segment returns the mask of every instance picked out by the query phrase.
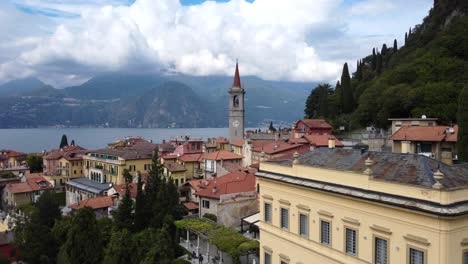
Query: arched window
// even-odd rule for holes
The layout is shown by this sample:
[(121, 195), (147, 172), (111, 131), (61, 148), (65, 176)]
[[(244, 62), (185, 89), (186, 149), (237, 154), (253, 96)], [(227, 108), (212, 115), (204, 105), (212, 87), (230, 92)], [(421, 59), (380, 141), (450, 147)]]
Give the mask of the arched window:
[(233, 105), (234, 107), (238, 107), (239, 105), (239, 99), (238, 95), (235, 95), (233, 98)]

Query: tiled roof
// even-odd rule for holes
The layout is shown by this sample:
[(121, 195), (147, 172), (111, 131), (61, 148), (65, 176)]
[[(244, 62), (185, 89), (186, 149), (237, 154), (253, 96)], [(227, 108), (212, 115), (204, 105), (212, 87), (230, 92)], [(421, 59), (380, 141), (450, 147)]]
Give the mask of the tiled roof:
[(226, 138), (222, 137), (218, 137), (217, 139), (216, 137), (216, 142), (219, 143), (224, 144), (228, 144), (229, 142), (230, 141)]
[(183, 206), (188, 210), (195, 210), (199, 209), (199, 204), (194, 202), (190, 202), (192, 201), (183, 203)]
[(178, 159), (185, 162), (196, 162), (200, 161), (201, 157), (202, 157), (202, 153), (198, 153), (194, 154), (187, 154), (181, 155)]
[(59, 159), (68, 155), (72, 155), (73, 153), (78, 154), (85, 154), (89, 151), (79, 146), (75, 145), (69, 145), (71, 146), (66, 146), (60, 149), (55, 149), (48, 152), (43, 156), (43, 159), (50, 160), (54, 160)]
[(245, 192), (251, 192), (256, 190), (256, 182), (255, 175), (250, 173), (240, 172), (232, 172), (221, 177), (208, 180), (201, 181), (200, 189), (195, 195), (202, 197), (207, 197), (211, 198), (218, 199), (223, 195), (229, 194), (233, 194)]
[(231, 146), (232, 145), (239, 147), (242, 147), (244, 145), (245, 141), (245, 139), (241, 139), (231, 142)]
[[(364, 162), (368, 156), (373, 160), (374, 164), (371, 168), (373, 172), (373, 178), (379, 180), (385, 181), (431, 188), (435, 181), (433, 175), (438, 169), (444, 174), (444, 178), (440, 181), (445, 189), (464, 187), (468, 187), (468, 166), (462, 165), (448, 165), (436, 160), (417, 154), (408, 154), (385, 152), (373, 152), (363, 153), (359, 150), (336, 149), (320, 148), (304, 154), (299, 157), (299, 164), (336, 170), (351, 171), (362, 173), (366, 168)], [(286, 160), (276, 161), (271, 160), (265, 162), (272, 162), (288, 166), (292, 165), (292, 158)]]
[(182, 165), (178, 163), (174, 162), (172, 163), (165, 163), (164, 165), (167, 169), (168, 170), (172, 172), (179, 172), (186, 171), (186, 168)]
[(12, 193), (19, 193), (32, 192), (42, 190), (52, 189), (53, 188), (51, 184), (41, 175), (43, 174), (32, 174), (34, 175), (30, 175), (26, 178), (26, 182), (8, 184), (7, 186), (8, 190)]
[(413, 141), (440, 142), (445, 140), (449, 141), (456, 142), (457, 135), (458, 131), (458, 126), (454, 127), (454, 134), (447, 134), (445, 131), (451, 127), (445, 126), (403, 126), (389, 138), (392, 140), (399, 141), (406, 141), (404, 140)]
[(142, 148), (125, 148), (111, 149), (105, 148), (107, 149), (101, 149), (90, 152), (91, 153), (103, 154), (107, 155), (111, 155), (123, 158), (125, 160), (132, 160), (147, 159), (151, 159), (153, 154), (154, 149), (141, 147)]
[(307, 127), (314, 128), (328, 129), (332, 129), (332, 126), (323, 119), (303, 119), (297, 122), (301, 122), (302, 121)]
[(18, 152), (14, 150), (12, 150), (2, 149), (4, 150), (0, 150), (0, 155), (2, 154), (9, 158), (10, 157), (17, 157), (26, 156), (26, 154), (21, 152)]
[(244, 167), (238, 164), (230, 162), (224, 162), (223, 164), (223, 168), (227, 170), (229, 172), (243, 172), (256, 173), (257, 171), (257, 169), (253, 168)]
[[(274, 139), (278, 136), (274, 134), (276, 133), (267, 133), (259, 132), (261, 133), (256, 133), (248, 134), (248, 136), (247, 137), (252, 140), (276, 140)], [(279, 138), (279, 140), (286, 140), (290, 138), (290, 134), (288, 133), (280, 133)]]
[(302, 147), (304, 145), (300, 144), (293, 144), (283, 141), (252, 141), (253, 148), (252, 151), (257, 152), (264, 152), (267, 154), (274, 154), (281, 153), (281, 152), (293, 149)]
[(342, 147), (345, 145), (333, 135), (324, 135), (312, 134), (310, 135), (306, 135), (304, 136), (307, 141), (309, 142), (309, 144), (319, 147), (327, 147), (328, 145), (328, 141), (330, 138), (335, 139), (335, 146), (338, 147)]
[(237, 154), (228, 151), (222, 150), (221, 150), (211, 153), (204, 154), (202, 158), (204, 159), (211, 160), (235, 160), (242, 159), (243, 157)]
[(70, 205), (69, 207), (75, 210), (77, 210), (86, 207), (91, 207), (92, 209), (96, 209), (107, 208), (115, 205), (115, 198), (110, 196), (102, 196), (104, 197), (99, 197), (87, 199), (75, 204)]
[[(121, 197), (125, 196), (126, 190), (126, 184), (120, 184), (118, 185), (114, 185), (114, 188), (115, 190), (119, 195)], [(131, 198), (135, 199), (137, 194), (137, 183), (129, 183), (130, 194)]]
[(303, 137), (299, 137), (301, 138), (292, 138), (288, 139), (288, 142), (291, 143), (304, 144), (308, 144), (309, 142), (308, 140)]

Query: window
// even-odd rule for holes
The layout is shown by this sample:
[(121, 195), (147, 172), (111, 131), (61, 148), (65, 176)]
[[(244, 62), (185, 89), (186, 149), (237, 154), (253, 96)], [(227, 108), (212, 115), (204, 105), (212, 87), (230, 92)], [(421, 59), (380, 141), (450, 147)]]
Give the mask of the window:
[(281, 224), (281, 228), (286, 229), (290, 228), (289, 227), (289, 210), (285, 208), (281, 208), (281, 218), (280, 220)]
[(210, 202), (206, 200), (203, 200), (202, 203), (202, 207), (205, 208), (209, 209), (210, 207)]
[(73, 174), (76, 175), (77, 173), (76, 169), (75, 171), (74, 169)]
[(264, 255), (264, 264), (271, 264), (271, 256), (270, 254), (265, 252)]
[(388, 262), (388, 258), (387, 253), (388, 255), (387, 246), (387, 240), (376, 237), (374, 240), (374, 263), (377, 264), (387, 264)]
[(410, 248), (409, 251), (409, 264), (424, 264), (424, 257), (425, 259), (424, 253), (423, 251), (412, 248)]
[(288, 263), (282, 260), (281, 261), (280, 263), (283, 264), (288, 264)]
[(468, 264), (468, 251), (464, 251), (463, 254), (463, 264)]
[(268, 203), (264, 203), (264, 221), (267, 223), (271, 223), (271, 204)]
[(308, 237), (308, 216), (304, 214), (299, 214), (299, 234), (303, 237)]
[(179, 180), (177, 179), (175, 179), (175, 186), (179, 186)]
[(356, 256), (357, 254), (357, 241), (356, 230), (347, 228), (345, 229), (346, 235), (346, 241), (345, 250), (348, 255)]
[(320, 227), (321, 229), (320, 240), (322, 244), (326, 245), (330, 245), (331, 244), (330, 237), (330, 222), (322, 220), (321, 221)]

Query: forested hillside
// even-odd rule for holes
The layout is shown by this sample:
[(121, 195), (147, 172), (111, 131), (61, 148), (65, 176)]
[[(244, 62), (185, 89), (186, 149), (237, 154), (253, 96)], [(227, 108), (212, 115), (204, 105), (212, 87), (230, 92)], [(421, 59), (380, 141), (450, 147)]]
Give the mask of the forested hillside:
[(334, 90), (330, 85), (323, 84), (314, 89), (308, 99), (306, 104), (305, 115), (311, 117), (325, 117), (337, 127), (344, 126), (349, 129), (372, 125), (383, 128), (388, 126), (388, 117), (419, 117), (423, 115), (439, 118), (442, 123), (449, 124), (457, 121), (457, 107), (459, 94), (463, 87), (468, 84), (468, 0), (436, 0), (432, 9), (422, 23), (411, 28), (405, 34), (405, 43), (400, 44), (396, 41), (374, 48), (371, 55), (357, 61), (356, 71), (350, 76), (347, 63), (344, 65), (341, 79), (336, 85)]

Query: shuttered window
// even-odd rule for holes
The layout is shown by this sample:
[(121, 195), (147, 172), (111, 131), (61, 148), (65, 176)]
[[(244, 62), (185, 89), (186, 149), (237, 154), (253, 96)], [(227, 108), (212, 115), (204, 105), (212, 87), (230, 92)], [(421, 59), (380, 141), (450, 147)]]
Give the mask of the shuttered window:
[(416, 249), (410, 248), (409, 253), (410, 264), (424, 264), (424, 260), (425, 256), (424, 257), (424, 252)]
[(308, 216), (304, 214), (299, 214), (299, 234), (303, 237), (308, 237)]
[(321, 220), (321, 243), (326, 245), (330, 245), (330, 223), (326, 221)]
[(264, 221), (267, 223), (271, 223), (271, 204), (268, 203), (264, 203)]
[(375, 238), (375, 243), (374, 247), (375, 253), (374, 251), (375, 261), (374, 259), (375, 264), (387, 264), (388, 259), (387, 252), (388, 254), (387, 247), (387, 240), (379, 238)]
[(271, 264), (271, 256), (270, 254), (265, 252), (264, 257), (264, 264)]
[(357, 250), (357, 242), (356, 231), (352, 229), (347, 228), (345, 229), (346, 235), (346, 253), (353, 256), (356, 256)]
[(281, 228), (286, 229), (290, 228), (289, 227), (289, 210), (285, 208), (281, 208)]

